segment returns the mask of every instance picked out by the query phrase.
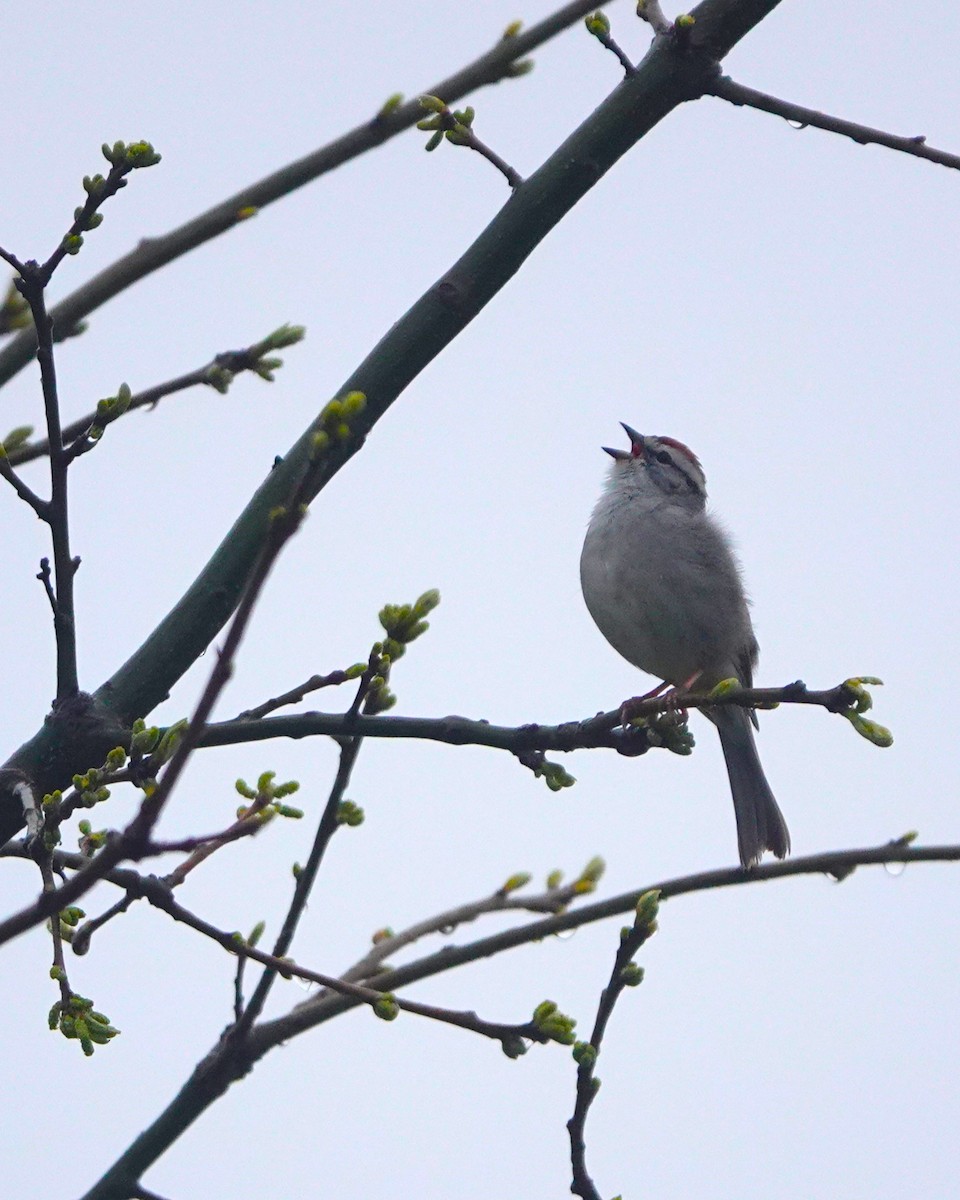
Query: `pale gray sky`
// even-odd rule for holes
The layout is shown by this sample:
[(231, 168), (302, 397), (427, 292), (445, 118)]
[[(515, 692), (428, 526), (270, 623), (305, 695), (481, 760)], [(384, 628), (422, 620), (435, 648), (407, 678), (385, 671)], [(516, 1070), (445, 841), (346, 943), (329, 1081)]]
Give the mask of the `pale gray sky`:
[[(762, 717), (761, 754), (800, 853), (879, 843), (917, 828), (924, 843), (957, 841), (957, 749), (943, 695), (956, 677), (958, 175), (930, 164), (705, 99), (671, 115), (596, 187), (471, 326), (416, 380), (321, 499), (273, 578), (219, 716), (366, 655), (380, 606), (438, 586), (444, 598), (429, 633), (396, 668), (397, 713), (553, 723), (608, 709), (650, 684), (607, 647), (582, 606), (577, 575), (579, 544), (621, 422), (687, 441), (703, 460), (713, 503), (735, 536), (754, 603), (762, 684), (832, 685), (852, 674), (879, 674), (875, 715), (897, 738), (880, 752), (821, 710), (789, 708)], [(641, 955), (648, 978), (615, 1011), (587, 1135), (590, 1167), (603, 1195), (685, 1198), (952, 1195), (956, 1185), (957, 868), (915, 865), (902, 874), (863, 869), (841, 886), (813, 877), (677, 900), (664, 906), (660, 933)], [(122, 382), (145, 388), (295, 320), (309, 329), (272, 386), (241, 378), (228, 396), (192, 392), (125, 420), (73, 472), (82, 684), (97, 687), (169, 609), (267, 470), (394, 320), (463, 250), (507, 199), (504, 181), (477, 156), (408, 133), (285, 200), (104, 307), (57, 355), (65, 413), (75, 417)], [(414, 94), (475, 56), (514, 18), (540, 19), (552, 3), (277, 5), (38, 3), (7, 15), (1, 244), (23, 257), (46, 257), (63, 231), (107, 140), (149, 138), (164, 162), (136, 176), (54, 283), (58, 297), (128, 250), (373, 114), (393, 90)], [(359, 1011), (276, 1052), (193, 1127), (143, 1181), (165, 1197), (362, 1195), (554, 1198), (566, 1194), (575, 1069), (565, 1050), (536, 1047), (519, 1063), (471, 1035), (406, 1016), (388, 1026)], [(294, 949), (299, 960), (331, 973), (360, 957), (370, 935), (491, 891), (514, 870), (575, 872), (596, 852), (609, 862), (601, 895), (736, 861), (733, 809), (714, 731), (694, 713), (695, 755), (580, 753), (564, 761), (579, 783), (555, 796), (506, 754), (406, 744), (366, 744), (350, 791), (368, 822), (336, 837)], [(49, 942), (39, 930), (4, 948), (6, 1188), (18, 1198), (80, 1194), (168, 1101), (229, 1018), (233, 965), (222, 952), (142, 906), (106, 928), (70, 977), (124, 1032), (91, 1060), (47, 1030)], [(937, 3), (919, 15), (885, 0), (872, 5), (784, 4), (726, 60), (738, 81), (960, 152), (957, 9)], [(476, 130), (525, 175), (619, 82), (617, 62), (578, 26), (537, 53), (534, 74), (477, 94)], [(590, 1027), (620, 927), (613, 922), (418, 985), (410, 995), (519, 1022), (546, 996)], [(45, 531), (8, 489), (2, 495), (6, 685), (0, 707), (8, 751), (38, 728), (55, 688), (51, 619), (35, 574)], [(306, 820), (220, 854), (182, 889), (182, 901), (227, 928), (277, 927), (312, 833)], [(333, 774), (334, 749), (321, 741), (203, 752), (177, 794), (162, 831), (190, 833), (224, 825), (236, 804), (231, 781), (269, 768), (300, 781), (308, 817), (318, 813)], [(3, 391), (1, 431), (41, 416), (35, 367)], [(36, 871), (7, 861), (0, 871), (0, 912), (24, 905), (36, 891)], [(627, 3), (608, 7), (619, 40), (637, 58), (650, 38)], [(207, 655), (157, 716), (185, 716), (210, 665)], [(303, 993), (289, 982), (273, 998), (277, 1014)]]

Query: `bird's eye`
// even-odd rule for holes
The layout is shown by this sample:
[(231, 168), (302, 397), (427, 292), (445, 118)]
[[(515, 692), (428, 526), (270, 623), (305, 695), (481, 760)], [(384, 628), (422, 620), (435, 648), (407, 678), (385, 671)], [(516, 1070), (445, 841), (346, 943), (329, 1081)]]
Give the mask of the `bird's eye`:
[(657, 461), (663, 464), (670, 464), (672, 461), (671, 455), (667, 451), (661, 450), (656, 453), (655, 457)]

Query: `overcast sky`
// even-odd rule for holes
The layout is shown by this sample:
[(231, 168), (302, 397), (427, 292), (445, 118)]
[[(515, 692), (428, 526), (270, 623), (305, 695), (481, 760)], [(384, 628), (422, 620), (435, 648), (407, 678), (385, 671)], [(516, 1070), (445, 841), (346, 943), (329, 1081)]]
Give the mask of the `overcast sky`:
[[(708, 99), (676, 111), (601, 181), (476, 320), (409, 388), (320, 500), (272, 578), (219, 717), (367, 655), (381, 606), (438, 587), (444, 601), (393, 677), (401, 714), (549, 723), (588, 716), (650, 686), (596, 632), (578, 593), (579, 546), (621, 422), (686, 441), (703, 460), (713, 506), (736, 537), (754, 607), (762, 683), (830, 686), (855, 673), (880, 675), (875, 714), (897, 740), (879, 751), (822, 710), (790, 707), (761, 717), (760, 752), (800, 854), (881, 843), (916, 828), (924, 843), (957, 842), (957, 746), (948, 702), (957, 673), (958, 173)], [(840, 886), (817, 876), (679, 899), (664, 906), (657, 938), (641, 954), (647, 980), (614, 1013), (587, 1135), (589, 1164), (602, 1194), (680, 1198), (950, 1195), (956, 1190), (958, 952), (957, 867), (861, 870)], [(293, 320), (309, 330), (272, 385), (241, 377), (228, 395), (192, 391), (122, 421), (73, 471), (81, 685), (93, 690), (138, 646), (209, 556), (255, 486), (395, 319), (458, 257), (508, 198), (504, 180), (479, 157), (409, 132), (275, 205), (95, 312), (88, 332), (57, 350), (65, 417), (74, 418), (121, 384), (146, 388)], [(40, 2), (8, 12), (0, 244), (23, 257), (47, 257), (66, 227), (105, 141), (151, 139), (164, 161), (135, 177), (53, 284), (58, 298), (123, 254), (373, 114), (392, 91), (416, 94), (481, 52), (512, 19), (547, 15), (551, 2), (393, 4), (101, 3), (89, 7)], [(164, 1197), (439, 1196), (549, 1200), (567, 1193), (575, 1070), (566, 1050), (539, 1046), (518, 1063), (476, 1036), (407, 1016), (389, 1025), (361, 1010), (277, 1050), (194, 1126), (143, 1180)], [(334, 973), (361, 956), (375, 928), (404, 925), (495, 889), (514, 870), (577, 872), (593, 853), (608, 860), (601, 895), (737, 861), (734, 821), (718, 740), (695, 713), (693, 757), (582, 752), (564, 761), (579, 783), (555, 796), (508, 754), (402, 743), (365, 744), (350, 793), (368, 821), (336, 836), (293, 950), (300, 962)], [(3, 948), (5, 1187), (18, 1198), (79, 1195), (162, 1109), (230, 1018), (233, 965), (219, 948), (137, 905), (69, 963), (72, 983), (124, 1031), (91, 1060), (47, 1029), (49, 938), (39, 930)], [(839, 4), (784, 2), (725, 62), (730, 75), (755, 87), (960, 152), (959, 19), (954, 5)], [(161, 830), (171, 836), (219, 828), (232, 818), (236, 776), (297, 778), (307, 816), (219, 854), (180, 891), (182, 902), (228, 929), (277, 928), (334, 772), (335, 748), (321, 741), (202, 752), (179, 789)], [(537, 52), (533, 75), (476, 94), (476, 131), (525, 176), (619, 83), (618, 63), (578, 26)], [(547, 996), (589, 1028), (616, 949), (617, 920), (422, 983), (411, 996), (520, 1022)], [(6, 488), (0, 499), (4, 572), (3, 758), (38, 728), (56, 687), (52, 621), (35, 571), (48, 546), (36, 519)], [(34, 366), (3, 390), (0, 432), (42, 418)], [(38, 889), (35, 868), (0, 865), (0, 911), (19, 909)], [(622, 1), (607, 8), (622, 45), (638, 59), (650, 35)], [(156, 717), (186, 716), (211, 664), (207, 654)], [(122, 825), (132, 805), (121, 793), (98, 823)], [(304, 997), (290, 982), (276, 989), (271, 1014)], [(86, 900), (94, 914), (116, 898), (104, 889)]]

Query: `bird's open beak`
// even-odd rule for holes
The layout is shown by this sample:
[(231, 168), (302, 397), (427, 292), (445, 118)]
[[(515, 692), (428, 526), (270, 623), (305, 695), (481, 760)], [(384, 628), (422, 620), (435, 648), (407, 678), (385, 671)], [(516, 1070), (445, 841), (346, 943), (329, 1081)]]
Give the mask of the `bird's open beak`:
[(636, 457), (642, 452), (644, 444), (644, 437), (628, 425), (621, 422), (623, 428), (630, 439), (631, 447), (630, 451), (606, 447), (601, 448), (617, 461), (623, 461)]

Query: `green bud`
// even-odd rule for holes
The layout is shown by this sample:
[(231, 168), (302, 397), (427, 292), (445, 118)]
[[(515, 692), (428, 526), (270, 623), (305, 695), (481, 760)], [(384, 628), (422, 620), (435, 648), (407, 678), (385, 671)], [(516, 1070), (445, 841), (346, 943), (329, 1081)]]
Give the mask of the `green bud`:
[(651, 933), (655, 931), (657, 917), (659, 910), (660, 891), (656, 888), (642, 894), (637, 903), (636, 910), (635, 928), (647, 927)]
[(126, 165), (133, 169), (145, 168), (161, 162), (161, 157), (149, 142), (140, 141), (131, 144), (125, 148), (124, 160)]
[(358, 415), (365, 409), (367, 401), (366, 395), (360, 391), (350, 391), (342, 400), (343, 412), (346, 417), (352, 417)]
[(439, 605), (441, 599), (439, 590), (435, 588), (426, 591), (416, 600), (413, 606), (413, 612), (418, 617), (424, 617)]
[(620, 979), (624, 986), (635, 987), (641, 983), (644, 977), (644, 969), (634, 962), (630, 962), (623, 967), (620, 972)]
[(588, 31), (594, 36), (599, 38), (608, 36), (610, 32), (610, 23), (605, 14), (601, 10), (589, 15), (585, 19), (585, 25)]
[(337, 824), (345, 825), (349, 827), (357, 827), (363, 823), (365, 815), (363, 809), (350, 800), (343, 800), (338, 805), (336, 817)]
[(556, 1003), (546, 999), (535, 1008), (532, 1019), (534, 1023), (539, 1026), (552, 1015), (556, 1012), (558, 1007)]
[(595, 883), (599, 881), (605, 872), (606, 868), (605, 860), (599, 856), (595, 856), (588, 861), (579, 876), (579, 880), (587, 880)]
[(595, 1064), (597, 1059), (598, 1053), (595, 1047), (590, 1042), (575, 1041), (573, 1045), (572, 1054), (575, 1061), (580, 1065), (585, 1067), (592, 1068)]
[(247, 943), (252, 947), (257, 945), (265, 931), (266, 926), (265, 921), (261, 920), (254, 927), (247, 939)]
[(527, 1051), (527, 1045), (521, 1037), (517, 1035), (506, 1035), (501, 1042), (501, 1047), (505, 1055), (509, 1058), (515, 1060), (524, 1055)]
[(742, 690), (742, 683), (735, 677), (731, 677), (721, 681), (714, 687), (710, 693), (710, 697), (722, 697), (733, 693)]
[(530, 882), (532, 875), (527, 872), (519, 872), (510, 876), (500, 888), (499, 893), (505, 895), (522, 888)]
[(321, 412), (320, 417), (320, 422), (326, 427), (334, 426), (341, 421), (343, 412), (343, 404), (337, 399), (331, 399), (325, 406)]
[(164, 732), (154, 753), (157, 765), (168, 762), (177, 749), (189, 723), (185, 718), (172, 725)]
[(8, 433), (2, 442), (3, 449), (7, 452), (13, 451), (27, 442), (34, 432), (34, 426), (23, 425), (16, 427)]
[(428, 111), (439, 113), (443, 113), (446, 109), (446, 103), (437, 97), (428, 94), (419, 96), (419, 103), (421, 107)]
[(159, 740), (160, 732), (158, 728), (154, 726), (147, 728), (143, 720), (138, 718), (132, 729), (131, 750), (143, 755), (152, 752)]
[(388, 98), (381, 107), (377, 115), (382, 119), (387, 117), (393, 113), (403, 102), (404, 97), (402, 93), (397, 92), (388, 97)]
[(106, 760), (106, 766), (112, 770), (117, 770), (121, 768), (125, 765), (127, 757), (126, 750), (121, 746), (116, 746), (108, 754)]
[(878, 747), (887, 748), (893, 744), (893, 737), (891, 731), (878, 723), (864, 717), (858, 712), (851, 710), (846, 710), (843, 714), (850, 722), (859, 734)]
[(389, 993), (383, 993), (374, 1003), (372, 1007), (376, 1016), (385, 1021), (393, 1021), (399, 1015), (400, 1009), (393, 995)]
[(555, 890), (561, 885), (563, 877), (563, 873), (560, 869), (555, 869), (548, 874), (546, 881), (546, 886), (548, 890)]

